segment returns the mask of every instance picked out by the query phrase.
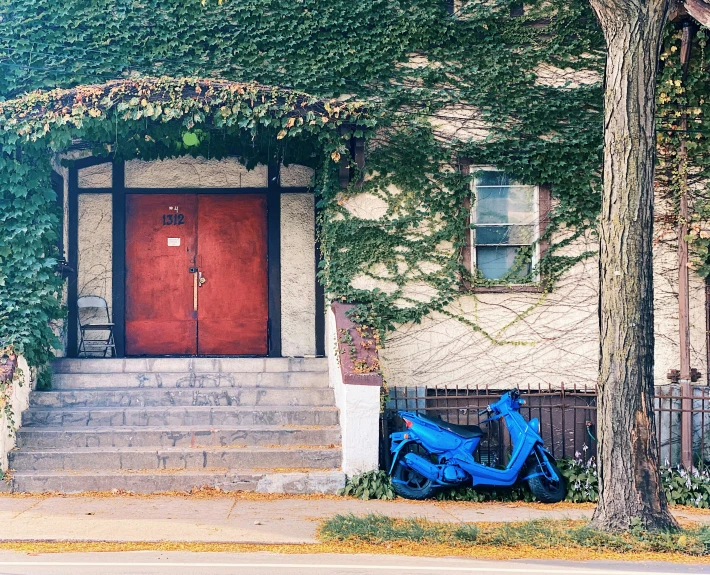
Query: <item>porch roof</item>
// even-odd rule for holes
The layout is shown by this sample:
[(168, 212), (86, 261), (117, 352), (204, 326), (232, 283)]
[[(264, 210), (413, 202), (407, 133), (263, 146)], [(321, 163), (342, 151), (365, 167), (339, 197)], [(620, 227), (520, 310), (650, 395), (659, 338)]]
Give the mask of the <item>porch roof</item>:
[(105, 117), (110, 113), (116, 113), (121, 120), (136, 120), (143, 118), (165, 122), (175, 119), (182, 119), (188, 128), (211, 116), (217, 126), (236, 125), (241, 128), (249, 129), (259, 125), (280, 127), (284, 132), (299, 131), (312, 131), (320, 127), (332, 129), (337, 126), (362, 124), (372, 107), (361, 100), (344, 100), (323, 98), (286, 88), (260, 84), (196, 78), (142, 77), (138, 78), (114, 80), (102, 84), (77, 86), (69, 89), (40, 90), (0, 103), (0, 128), (34, 140), (42, 137), (55, 127), (63, 126), (81, 128), (84, 121)]

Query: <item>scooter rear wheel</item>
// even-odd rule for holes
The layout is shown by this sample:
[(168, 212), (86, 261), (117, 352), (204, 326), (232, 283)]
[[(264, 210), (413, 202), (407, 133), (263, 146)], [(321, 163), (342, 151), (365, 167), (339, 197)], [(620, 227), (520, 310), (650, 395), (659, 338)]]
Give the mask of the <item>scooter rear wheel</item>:
[[(432, 497), (436, 491), (436, 487), (432, 483), (432, 481), (417, 472), (406, 467), (400, 459), (397, 463), (393, 472), (392, 479), (393, 477), (392, 486), (395, 492), (402, 497), (415, 500), (423, 500)], [(414, 451), (423, 457), (431, 458), (431, 454), (420, 446), (410, 448), (406, 451)]]

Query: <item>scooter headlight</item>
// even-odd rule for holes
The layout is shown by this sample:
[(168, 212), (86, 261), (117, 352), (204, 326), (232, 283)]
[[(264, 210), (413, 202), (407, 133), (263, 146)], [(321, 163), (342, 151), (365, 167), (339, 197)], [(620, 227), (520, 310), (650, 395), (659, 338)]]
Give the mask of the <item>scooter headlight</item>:
[(528, 421), (528, 423), (530, 427), (534, 432), (539, 434), (540, 430), (540, 426), (539, 419), (535, 418), (534, 418)]

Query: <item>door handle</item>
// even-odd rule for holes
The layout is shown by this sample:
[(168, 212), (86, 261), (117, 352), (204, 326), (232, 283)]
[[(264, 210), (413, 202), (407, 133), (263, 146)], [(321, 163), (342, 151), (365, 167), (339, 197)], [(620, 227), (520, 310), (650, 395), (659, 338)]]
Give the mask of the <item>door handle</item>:
[(198, 287), (202, 287), (203, 284), (207, 281), (205, 277), (203, 277), (203, 273), (202, 272), (198, 272)]
[(198, 310), (198, 285), (199, 287), (198, 273), (192, 271), (194, 280), (193, 283), (193, 309), (196, 313)]

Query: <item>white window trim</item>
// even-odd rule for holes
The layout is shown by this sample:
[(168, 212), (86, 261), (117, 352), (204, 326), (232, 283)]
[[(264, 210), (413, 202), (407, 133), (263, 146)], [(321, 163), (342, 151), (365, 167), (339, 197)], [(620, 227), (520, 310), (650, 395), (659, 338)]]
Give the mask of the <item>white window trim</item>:
[[(530, 244), (534, 247), (531, 262), (531, 268), (535, 269), (540, 259), (540, 184), (532, 186), (534, 188), (533, 209), (533, 242)], [(476, 256), (475, 229), (471, 226), (469, 229), (470, 260), (471, 270), (476, 270)], [(478, 199), (477, 186), (475, 185), (475, 176), (471, 183), (471, 189), (473, 201), (471, 205), (469, 215), (472, 226), (476, 225), (475, 211)], [(491, 166), (470, 166), (470, 172), (473, 176), (477, 172), (486, 171), (504, 172), (504, 170)], [(539, 272), (533, 276), (533, 281), (540, 282)], [(528, 285), (527, 284), (511, 284), (509, 285)]]

